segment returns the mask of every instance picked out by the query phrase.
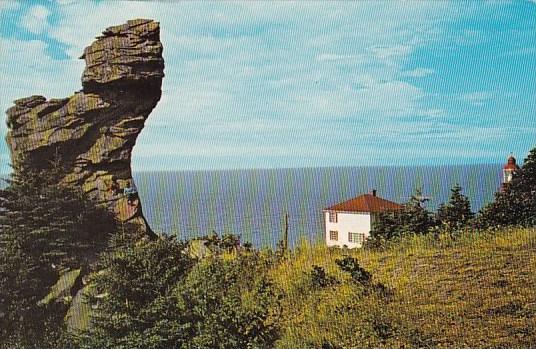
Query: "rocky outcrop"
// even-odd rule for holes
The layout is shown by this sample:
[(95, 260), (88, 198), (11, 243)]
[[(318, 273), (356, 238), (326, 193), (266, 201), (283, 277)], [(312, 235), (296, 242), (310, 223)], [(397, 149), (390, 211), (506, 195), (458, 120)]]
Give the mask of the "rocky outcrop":
[(82, 90), (67, 98), (47, 100), (44, 96), (33, 96), (16, 100), (14, 106), (7, 110), (8, 133), (7, 138), (14, 164), (26, 161), (39, 168), (46, 168), (52, 159), (59, 158), (67, 171), (67, 176), (58, 180), (80, 187), (92, 197), (105, 204), (114, 212), (120, 221), (138, 224), (147, 234), (153, 234), (143, 216), (140, 200), (130, 189), (135, 187), (131, 172), (131, 154), (137, 138), (144, 126), (145, 121), (160, 99), (164, 65), (162, 54), (163, 48), (159, 38), (159, 23), (145, 19), (136, 19), (121, 25), (108, 28), (85, 50), (81, 58), (85, 59), (86, 67), (82, 76)]

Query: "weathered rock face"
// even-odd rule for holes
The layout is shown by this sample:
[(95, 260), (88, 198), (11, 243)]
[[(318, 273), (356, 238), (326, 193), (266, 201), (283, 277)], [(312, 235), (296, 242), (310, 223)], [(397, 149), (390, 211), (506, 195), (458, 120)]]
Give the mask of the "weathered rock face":
[(85, 58), (86, 66), (82, 78), (83, 89), (69, 98), (48, 100), (41, 96), (33, 96), (16, 100), (14, 106), (7, 110), (9, 131), (7, 137), (13, 163), (28, 161), (35, 167), (46, 168), (52, 159), (59, 157), (69, 174), (60, 180), (80, 187), (91, 196), (109, 207), (121, 221), (137, 224), (148, 234), (153, 234), (143, 216), (141, 204), (136, 194), (127, 195), (131, 188), (135, 188), (131, 173), (131, 154), (137, 138), (144, 126), (145, 121), (160, 99), (164, 65), (162, 54), (162, 45), (159, 39), (159, 23), (151, 20), (137, 19), (122, 25), (107, 28), (84, 52), (81, 58)]

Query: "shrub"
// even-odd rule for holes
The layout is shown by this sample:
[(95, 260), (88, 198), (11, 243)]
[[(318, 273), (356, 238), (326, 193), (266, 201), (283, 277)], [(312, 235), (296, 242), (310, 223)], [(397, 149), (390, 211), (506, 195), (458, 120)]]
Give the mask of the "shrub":
[(337, 259), (335, 262), (339, 267), (342, 271), (349, 273), (351, 276), (353, 281), (361, 285), (366, 286), (370, 284), (372, 278), (371, 274), (361, 267), (356, 259), (352, 257), (348, 256), (343, 259)]
[(338, 282), (336, 278), (332, 276), (327, 275), (326, 271), (321, 267), (313, 264), (311, 272), (309, 273), (311, 285), (315, 288), (319, 289), (320, 288), (325, 288), (337, 284)]
[(192, 330), (187, 317), (177, 305), (178, 299), (173, 291), (176, 284), (184, 279), (195, 262), (186, 252), (186, 245), (171, 238), (163, 238), (152, 241), (140, 241), (128, 243), (102, 255), (98, 268), (102, 271), (93, 274), (90, 283), (92, 287), (91, 297), (87, 300), (95, 307), (91, 315), (91, 324), (88, 330), (74, 334), (74, 341), (79, 348), (169, 348), (180, 342), (186, 341), (191, 335)]
[(213, 349), (256, 348), (273, 348), (273, 344), (277, 338), (279, 333), (277, 310), (279, 299), (278, 294), (267, 277), (267, 265), (261, 256), (255, 252), (243, 252), (230, 259), (214, 256), (201, 260), (192, 270), (183, 283), (179, 283), (175, 291), (180, 311), (188, 317), (188, 324), (192, 331), (188, 341), (184, 342), (180, 348)]
[(259, 253), (247, 250), (221, 251), (199, 259), (190, 256), (188, 243), (178, 242), (172, 237), (163, 237), (154, 241), (138, 241), (122, 245), (116, 243), (115, 249), (104, 255), (99, 266), (102, 271), (94, 274), (92, 279), (93, 291), (89, 301), (97, 307), (91, 317), (91, 325), (88, 330), (73, 336), (74, 346), (82, 348), (153, 348), (157, 349), (174, 348), (272, 348), (278, 333), (277, 318), (274, 314), (279, 299), (267, 277), (267, 262)]

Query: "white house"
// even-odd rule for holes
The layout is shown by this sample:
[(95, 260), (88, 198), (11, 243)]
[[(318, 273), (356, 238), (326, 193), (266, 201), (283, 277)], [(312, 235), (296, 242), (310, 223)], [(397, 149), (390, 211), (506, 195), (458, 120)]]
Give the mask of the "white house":
[(375, 189), (369, 194), (365, 194), (341, 203), (336, 204), (323, 210), (325, 225), (325, 238), (328, 246), (333, 246), (353, 248), (362, 247), (363, 242), (369, 237), (372, 226), (379, 213), (386, 211), (400, 210), (403, 205), (378, 197)]

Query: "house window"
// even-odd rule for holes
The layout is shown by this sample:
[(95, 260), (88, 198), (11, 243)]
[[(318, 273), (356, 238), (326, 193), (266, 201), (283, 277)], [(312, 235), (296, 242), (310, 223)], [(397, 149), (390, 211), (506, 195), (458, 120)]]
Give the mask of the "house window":
[(329, 222), (332, 223), (337, 223), (337, 212), (329, 212)]
[(365, 234), (361, 233), (357, 233), (349, 232), (348, 235), (348, 241), (352, 243), (362, 244), (364, 242), (365, 238)]
[(329, 232), (330, 240), (335, 241), (339, 240), (338, 239), (338, 231), (331, 231)]

